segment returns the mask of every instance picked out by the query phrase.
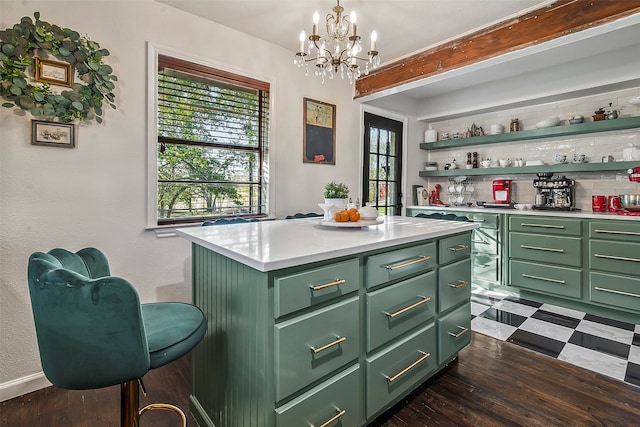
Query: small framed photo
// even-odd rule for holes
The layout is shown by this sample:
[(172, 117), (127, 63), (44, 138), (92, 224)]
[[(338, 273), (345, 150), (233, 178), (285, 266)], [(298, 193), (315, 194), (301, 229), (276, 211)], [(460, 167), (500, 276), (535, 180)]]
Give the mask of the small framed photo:
[(56, 146), (54, 147), (75, 148), (75, 125), (71, 124), (32, 120), (31, 144), (33, 145)]
[(39, 82), (44, 82), (60, 86), (64, 86), (71, 87), (73, 82), (73, 70), (71, 64), (43, 59), (36, 57), (35, 60), (35, 80)]

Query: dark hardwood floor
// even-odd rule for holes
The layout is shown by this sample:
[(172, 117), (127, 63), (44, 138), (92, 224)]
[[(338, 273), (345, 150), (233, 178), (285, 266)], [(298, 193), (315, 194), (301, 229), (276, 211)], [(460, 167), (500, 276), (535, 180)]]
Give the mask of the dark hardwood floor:
[[(447, 368), (373, 422), (370, 427), (443, 426), (564, 426), (602, 426), (621, 427), (640, 426), (640, 388), (596, 374), (509, 343), (473, 332), (471, 344), (461, 352), (458, 359)], [(2, 402), (0, 409), (0, 427), (119, 427), (119, 386), (99, 390), (81, 391), (68, 391), (52, 387)], [(187, 411), (190, 386), (190, 357), (186, 356), (164, 367), (150, 372), (144, 379), (149, 395), (140, 399), (142, 405), (152, 402), (174, 403)], [(178, 425), (178, 417), (170, 412), (155, 411), (144, 414), (140, 426), (162, 427)], [(188, 414), (188, 426), (197, 427), (193, 418)]]

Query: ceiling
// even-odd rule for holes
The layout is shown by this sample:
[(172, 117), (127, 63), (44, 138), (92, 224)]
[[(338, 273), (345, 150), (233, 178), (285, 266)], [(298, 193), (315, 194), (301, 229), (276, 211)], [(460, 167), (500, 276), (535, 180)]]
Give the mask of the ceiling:
[[(640, 86), (640, 70), (636, 64), (640, 53), (640, 13), (604, 25), (598, 26), (471, 65), (362, 97), (358, 101), (405, 114), (415, 115), (419, 120), (430, 121), (459, 117), (473, 113), (481, 113)], [(346, 12), (357, 11), (358, 32), (366, 41), (374, 28), (378, 34), (377, 45), (383, 65), (492, 25), (553, 3), (558, 0), (340, 0)], [(294, 53), (297, 49), (300, 30), (310, 33), (314, 11), (325, 17), (336, 4), (336, 0), (155, 0), (280, 46)], [(320, 23), (320, 35), (327, 34)]]
[[(358, 33), (367, 41), (372, 30), (376, 30), (378, 37), (377, 45), (383, 64), (439, 44), (444, 41), (520, 14), (551, 2), (548, 0), (340, 0), (346, 14), (354, 10), (357, 14)], [(303, 30), (308, 34), (311, 30), (312, 16), (316, 10), (323, 18), (336, 4), (336, 0), (156, 0), (161, 3), (166, 4), (275, 44), (293, 52), (297, 50), (299, 33)], [(319, 29), (320, 35), (326, 34), (321, 19)]]

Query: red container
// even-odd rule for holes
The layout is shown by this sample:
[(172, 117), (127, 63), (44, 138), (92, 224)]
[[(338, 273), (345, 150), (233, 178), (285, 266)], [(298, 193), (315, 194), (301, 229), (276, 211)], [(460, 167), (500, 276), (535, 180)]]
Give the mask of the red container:
[(592, 198), (592, 211), (595, 212), (603, 212), (606, 210), (607, 206), (607, 197), (603, 195), (593, 195)]
[(607, 205), (609, 212), (615, 212), (622, 209), (620, 198), (619, 196), (614, 196), (610, 195), (609, 197), (608, 195)]

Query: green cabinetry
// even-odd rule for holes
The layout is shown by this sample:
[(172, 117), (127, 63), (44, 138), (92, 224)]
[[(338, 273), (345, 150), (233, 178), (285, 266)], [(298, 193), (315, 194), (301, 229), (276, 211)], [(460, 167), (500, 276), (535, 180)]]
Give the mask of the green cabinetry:
[(193, 391), (191, 409), (200, 426), (284, 427), (297, 426), (363, 426), (450, 362), (470, 340), (470, 278), (471, 231), (319, 262), (263, 272), (193, 243), (193, 294), (195, 303), (203, 310), (209, 321), (209, 329), (203, 341), (193, 353)]

